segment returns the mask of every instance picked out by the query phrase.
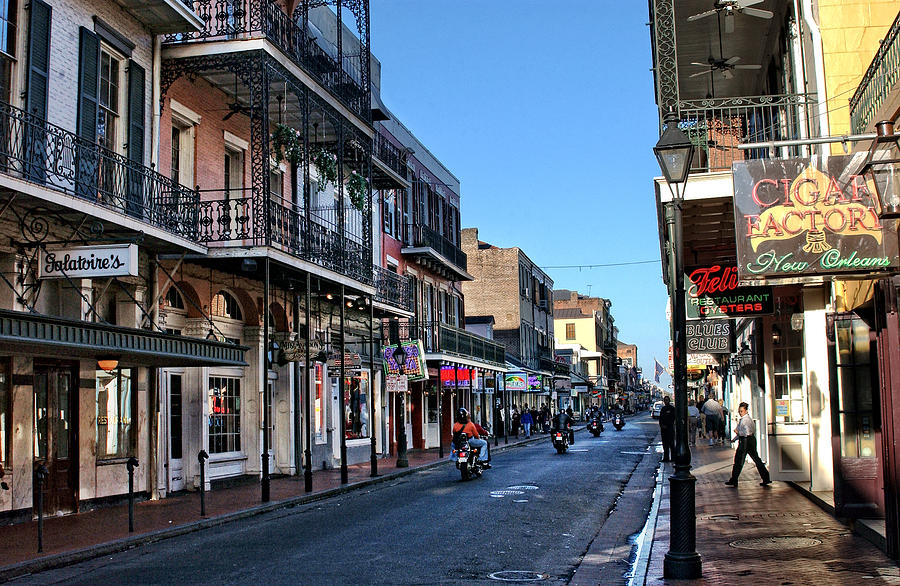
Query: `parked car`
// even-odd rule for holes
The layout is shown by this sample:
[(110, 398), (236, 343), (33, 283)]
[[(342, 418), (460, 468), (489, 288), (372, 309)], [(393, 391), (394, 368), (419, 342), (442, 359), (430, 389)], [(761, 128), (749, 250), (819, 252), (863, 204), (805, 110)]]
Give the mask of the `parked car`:
[(661, 409), (664, 405), (662, 401), (658, 401), (653, 404), (651, 411), (651, 418), (659, 418)]

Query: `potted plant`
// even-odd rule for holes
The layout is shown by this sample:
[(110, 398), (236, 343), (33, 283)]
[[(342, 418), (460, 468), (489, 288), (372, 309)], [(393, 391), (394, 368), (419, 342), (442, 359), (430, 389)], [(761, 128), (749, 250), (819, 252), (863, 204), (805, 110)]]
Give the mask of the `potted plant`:
[(351, 203), (354, 207), (360, 211), (365, 211), (365, 200), (368, 189), (368, 182), (366, 178), (354, 170), (351, 173), (347, 183), (347, 189)]
[(302, 163), (303, 153), (303, 148), (302, 139), (299, 132), (287, 125), (278, 122), (271, 136), (273, 154), (276, 168), (283, 160), (287, 160), (291, 164), (298, 165)]
[(327, 183), (335, 183), (337, 180), (337, 156), (326, 149), (319, 147), (314, 150), (312, 156), (312, 161), (317, 170), (318, 192), (324, 191)]

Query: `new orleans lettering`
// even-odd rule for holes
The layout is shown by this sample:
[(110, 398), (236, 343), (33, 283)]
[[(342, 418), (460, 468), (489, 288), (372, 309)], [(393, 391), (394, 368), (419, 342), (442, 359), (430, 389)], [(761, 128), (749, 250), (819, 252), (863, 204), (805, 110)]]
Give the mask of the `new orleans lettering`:
[[(753, 274), (772, 273), (780, 273), (795, 274), (802, 273), (811, 266), (809, 262), (791, 260), (794, 253), (789, 253), (779, 256), (772, 250), (759, 255), (755, 261), (747, 264), (747, 270)], [(832, 249), (822, 254), (817, 263), (824, 269), (831, 270), (845, 268), (885, 268), (891, 266), (891, 260), (887, 257), (859, 257), (855, 250), (847, 257), (842, 257), (840, 249)]]

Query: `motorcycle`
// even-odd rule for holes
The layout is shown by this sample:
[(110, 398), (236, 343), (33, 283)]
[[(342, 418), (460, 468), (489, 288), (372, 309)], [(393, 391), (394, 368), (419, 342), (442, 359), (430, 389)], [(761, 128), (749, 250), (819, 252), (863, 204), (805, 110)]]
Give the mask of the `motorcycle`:
[(474, 477), (480, 477), (485, 469), (484, 463), (478, 458), (479, 454), (479, 449), (470, 448), (466, 434), (460, 434), (460, 436), (454, 456), (456, 464), (456, 468), (460, 471), (462, 481), (466, 481)]
[(617, 431), (621, 431), (625, 424), (625, 420), (623, 414), (618, 413), (614, 416), (613, 423), (614, 426)]
[(552, 443), (558, 454), (562, 454), (567, 451), (569, 444), (569, 433), (565, 430), (556, 430), (552, 432)]
[(600, 433), (604, 431), (604, 427), (602, 422), (596, 416), (589, 421), (587, 428), (590, 433), (595, 437), (599, 437)]

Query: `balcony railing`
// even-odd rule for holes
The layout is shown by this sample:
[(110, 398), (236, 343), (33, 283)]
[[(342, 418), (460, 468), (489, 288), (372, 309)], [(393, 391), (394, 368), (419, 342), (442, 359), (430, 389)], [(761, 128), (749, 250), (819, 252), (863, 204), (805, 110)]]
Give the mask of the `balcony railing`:
[(315, 37), (287, 15), (278, 3), (272, 0), (194, 0), (192, 4), (195, 11), (205, 23), (203, 30), (195, 33), (180, 33), (167, 36), (166, 43), (179, 43), (221, 40), (242, 40), (254, 38), (265, 38), (306, 71), (364, 120), (371, 121), (369, 89), (361, 82), (360, 69), (369, 66), (357, 55), (343, 55), (342, 63), (319, 45)]
[(505, 365), (505, 345), (453, 326), (439, 322), (421, 322), (414, 320), (400, 323), (400, 334), (401, 340), (408, 340), (417, 339), (422, 340), (426, 352), (439, 352), (453, 354), (463, 357), (467, 357), (501, 365)]
[[(769, 156), (768, 149), (739, 150), (737, 146), (747, 143), (794, 139), (811, 136), (810, 121), (817, 117), (817, 102), (814, 94), (787, 94), (782, 95), (718, 98), (679, 101), (678, 108), (680, 115), (679, 126), (695, 144), (695, 152), (691, 169), (697, 172), (729, 170), (733, 161), (762, 158)], [(780, 148), (779, 156), (801, 156), (801, 147)]]
[(406, 181), (408, 177), (405, 152), (401, 152), (401, 150), (390, 142), (380, 133), (376, 133), (374, 141), (374, 156)]
[(457, 267), (463, 270), (467, 270), (467, 258), (465, 253), (448, 239), (435, 230), (425, 225), (410, 224), (411, 245), (415, 247), (429, 247), (437, 252)]
[(321, 221), (314, 215), (307, 217), (302, 208), (275, 196), (271, 197), (268, 232), (265, 218), (257, 218), (257, 214), (265, 214), (265, 207), (261, 196), (255, 197), (251, 189), (201, 191), (201, 200), (199, 204), (199, 240), (212, 246), (251, 246), (269, 245), (278, 247), (297, 257), (352, 278), (360, 282), (371, 284), (373, 280), (371, 253), (365, 245), (337, 232), (334, 226)]
[(893, 90), (900, 77), (900, 14), (899, 12), (850, 101), (851, 130), (855, 134), (864, 133), (874, 119), (883, 104)]
[(197, 240), (197, 192), (174, 182), (169, 178), (110, 150), (105, 149), (66, 130), (8, 104), (0, 102), (0, 172), (12, 176), (78, 197), (92, 204), (116, 211), (176, 235), (192, 240)]
[(409, 277), (399, 275), (382, 267), (376, 266), (374, 272), (374, 277), (376, 293), (376, 301), (390, 305), (406, 311), (413, 311), (412, 289)]

